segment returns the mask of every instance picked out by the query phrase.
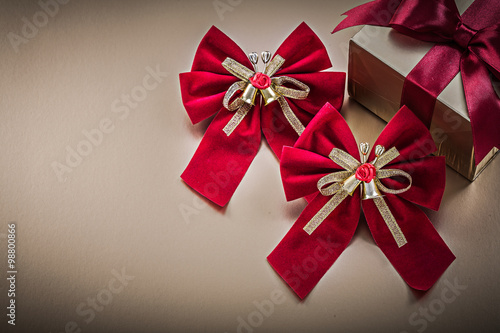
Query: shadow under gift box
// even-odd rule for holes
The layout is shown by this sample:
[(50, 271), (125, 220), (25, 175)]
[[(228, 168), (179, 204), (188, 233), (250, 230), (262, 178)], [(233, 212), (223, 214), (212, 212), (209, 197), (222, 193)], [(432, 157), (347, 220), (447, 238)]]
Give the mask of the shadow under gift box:
[[(431, 48), (434, 44), (417, 40), (399, 33), (388, 27), (365, 26), (349, 42), (348, 94), (382, 119), (388, 122), (399, 110), (404, 79)], [(476, 167), (475, 163), (472, 131), (467, 109), (461, 75), (459, 72), (450, 83), (437, 98), (430, 130), (438, 149), (435, 155), (446, 156), (446, 163), (452, 168), (468, 179), (473, 181), (496, 155), (498, 149), (494, 147)], [(496, 91), (500, 96), (500, 82), (494, 80), (493, 84)]]

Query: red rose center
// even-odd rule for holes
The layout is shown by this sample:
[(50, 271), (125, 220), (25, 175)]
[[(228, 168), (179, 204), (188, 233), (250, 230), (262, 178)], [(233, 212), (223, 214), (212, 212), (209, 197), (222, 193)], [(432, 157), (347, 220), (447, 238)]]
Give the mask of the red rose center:
[(249, 79), (251, 84), (255, 87), (259, 89), (264, 89), (268, 88), (271, 84), (271, 78), (267, 75), (259, 72)]
[(364, 163), (358, 167), (355, 173), (355, 177), (359, 180), (365, 182), (369, 182), (375, 178), (376, 174), (376, 167), (369, 163)]

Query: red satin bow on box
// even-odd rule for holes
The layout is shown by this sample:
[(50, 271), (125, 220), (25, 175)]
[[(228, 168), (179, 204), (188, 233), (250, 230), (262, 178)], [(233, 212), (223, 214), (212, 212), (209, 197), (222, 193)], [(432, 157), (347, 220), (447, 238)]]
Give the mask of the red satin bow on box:
[[(268, 257), (269, 263), (302, 299), (309, 293), (348, 245), (355, 232), (362, 207), (370, 230), (377, 244), (405, 281), (413, 288), (423, 290), (429, 289), (453, 261), (455, 257), (436, 231), (427, 217), (415, 204), (435, 210), (439, 208), (445, 185), (445, 162), (443, 157), (428, 156), (429, 147), (436, 148), (428, 129), (407, 107), (403, 107), (388, 124), (375, 143), (376, 147), (367, 157), (367, 161), (361, 160), (355, 140), (347, 124), (335, 108), (327, 104), (320, 110), (293, 147), (283, 147), (281, 173), (287, 199), (292, 200), (317, 193), (301, 214), (291, 229)], [(368, 144), (360, 144), (362, 151), (368, 153)], [(362, 197), (358, 188), (362, 188)]]
[(500, 1), (477, 0), (460, 16), (454, 0), (377, 0), (357, 7), (344, 13), (349, 16), (339, 24), (333, 32), (352, 26), (364, 24), (383, 26), (389, 26), (400, 32), (416, 39), (437, 43), (407, 76), (403, 89), (401, 105), (406, 105), (415, 112), (426, 125), (430, 125), (432, 118), (436, 98), (456, 75), (459, 71), (461, 73), (474, 141), (474, 153), (476, 166), (495, 147), (500, 148), (500, 132), (498, 128), (500, 121), (500, 100), (491, 84), (490, 73), (500, 80)]
[[(318, 72), (331, 67), (331, 63), (324, 45), (306, 24), (302, 23), (283, 43), (277, 50), (273, 59), (264, 59), (267, 68), (262, 72), (252, 70), (252, 64), (243, 51), (229, 38), (213, 26), (202, 40), (196, 53), (191, 72), (180, 74), (181, 91), (184, 105), (192, 122), (197, 123), (217, 113), (207, 130), (195, 154), (181, 177), (191, 187), (218, 205), (225, 206), (230, 199), (259, 149), (262, 131), (274, 153), (280, 158), (283, 145), (293, 145), (302, 131), (326, 101), (338, 108), (342, 106), (345, 82), (345, 73), (329, 72)], [(264, 52), (263, 58), (270, 57), (270, 53)], [(256, 59), (252, 59), (254, 65)]]

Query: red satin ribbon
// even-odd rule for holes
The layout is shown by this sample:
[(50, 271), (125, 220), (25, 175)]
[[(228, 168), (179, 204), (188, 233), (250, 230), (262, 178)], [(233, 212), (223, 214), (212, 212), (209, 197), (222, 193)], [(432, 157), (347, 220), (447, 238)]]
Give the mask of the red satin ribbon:
[[(269, 263), (302, 299), (310, 292), (345, 249), (354, 235), (359, 219), (362, 206), (368, 225), (376, 243), (400, 275), (411, 287), (421, 290), (428, 290), (456, 258), (436, 231), (427, 217), (415, 204), (435, 210), (439, 208), (445, 185), (445, 164), (444, 157), (427, 156), (428, 150), (420, 147), (431, 145), (436, 149), (429, 131), (407, 107), (403, 107), (388, 124), (374, 144), (389, 148), (396, 147), (401, 154), (384, 168), (403, 170), (411, 175), (413, 182), (409, 190), (400, 194), (385, 194), (384, 199), (406, 238), (408, 243), (399, 248), (372, 199), (362, 201), (358, 190), (346, 198), (309, 236), (303, 229), (315, 214), (329, 201), (330, 197), (319, 194), (309, 203), (291, 229), (268, 257)], [(359, 152), (354, 138), (346, 122), (331, 105), (325, 105), (311, 122), (293, 147), (284, 147), (281, 163), (281, 173), (287, 199), (291, 200), (317, 193), (317, 181), (324, 176), (343, 169), (327, 157), (334, 148), (339, 148), (359, 160)], [(402, 188), (399, 179), (383, 179), (384, 185), (390, 188)], [(375, 156), (373, 150), (367, 160), (372, 161)]]
[[(258, 101), (232, 133), (228, 137), (222, 130), (235, 114), (222, 107), (222, 100), (229, 87), (239, 79), (232, 75), (221, 64), (228, 56), (248, 68), (253, 67), (243, 51), (228, 37), (213, 26), (202, 40), (197, 50), (191, 72), (180, 74), (182, 99), (187, 112), (192, 122), (197, 123), (217, 113), (207, 130), (198, 148), (186, 169), (181, 176), (186, 183), (201, 194), (218, 205), (225, 206), (230, 199), (254, 158), (260, 146), (262, 132), (276, 155), (280, 158), (283, 145), (294, 145), (298, 136), (285, 117), (278, 102), (273, 102), (265, 106)], [(287, 100), (291, 108), (305, 127), (321, 107), (328, 102), (339, 108), (342, 104), (345, 82), (345, 73), (333, 72), (319, 72), (332, 66), (325, 47), (317, 36), (306, 24), (302, 22), (283, 43), (276, 52), (286, 60), (283, 66), (274, 77), (285, 75), (297, 79), (310, 87), (310, 93), (305, 100)]]
[(491, 84), (490, 73), (500, 79), (500, 1), (475, 0), (461, 17), (453, 0), (400, 0), (400, 4), (394, 0), (377, 0), (352, 9), (345, 13), (348, 17), (337, 26), (333, 33), (348, 27), (364, 24), (384, 26), (389, 26), (402, 33), (420, 40), (437, 43), (408, 75), (405, 81), (402, 94), (401, 105), (406, 105), (415, 112), (426, 125), (430, 127), (436, 98), (460, 70), (472, 129), (475, 160), (477, 166), (493, 147), (500, 148), (500, 132), (498, 128), (500, 121), (500, 100)]

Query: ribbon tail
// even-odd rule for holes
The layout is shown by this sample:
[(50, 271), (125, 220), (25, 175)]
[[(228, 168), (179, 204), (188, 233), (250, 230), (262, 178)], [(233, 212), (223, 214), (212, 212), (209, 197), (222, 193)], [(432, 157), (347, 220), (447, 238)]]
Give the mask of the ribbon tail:
[(429, 290), (453, 261), (455, 257), (433, 226), (425, 214), (413, 204), (392, 195), (388, 195), (383, 198), (392, 213), (407, 241), (404, 246), (399, 247), (379, 210), (375, 201), (371, 200), (362, 200), (363, 208), (367, 222), (375, 241), (388, 259), (401, 276), (412, 288), (420, 290)]
[[(419, 119), (429, 128), (431, 124), (437, 97), (456, 75), (459, 71), (459, 65), (461, 53), (458, 49), (453, 48), (447, 45), (435, 45), (411, 71), (405, 79), (402, 92), (401, 102), (401, 106), (405, 105), (416, 114)], [(447, 61), (436, 61), (436, 59), (447, 59)]]
[(482, 61), (473, 54), (468, 55), (461, 60), (461, 70), (466, 100), (469, 112), (473, 137), (475, 164), (478, 165), (488, 154), (494, 147), (500, 148), (500, 132), (497, 125), (500, 124), (500, 99), (497, 95), (493, 87), (488, 70)]
[(237, 110), (231, 119), (223, 129), (224, 133), (228, 136), (232, 133), (237, 126), (241, 123), (244, 117), (245, 117), (252, 107), (253, 106), (247, 103), (244, 103), (241, 107), (237, 109)]
[(345, 249), (354, 235), (360, 215), (359, 193), (356, 193), (353, 197), (343, 201), (325, 220), (313, 235), (308, 235), (303, 229), (307, 222), (311, 220), (318, 210), (325, 205), (330, 198), (319, 195), (306, 207), (293, 226), (283, 239), (267, 258), (269, 263), (301, 299), (306, 297)]
[(372, 200), (375, 204), (387, 227), (391, 233), (396, 243), (399, 248), (408, 243), (398, 224), (391, 212), (385, 201), (383, 197), (375, 198)]
[(254, 158), (259, 148), (261, 139), (260, 122), (260, 115), (256, 106), (244, 119), (229, 137), (222, 131), (235, 114), (225, 109), (221, 109), (208, 128), (198, 148), (181, 177), (188, 185), (205, 197), (220, 206), (226, 206)]
[(331, 198), (313, 217), (306, 225), (303, 229), (307, 234), (311, 235), (316, 229), (335, 209), (349, 194), (349, 193), (343, 190), (341, 190), (331, 197)]
[(294, 113), (290, 107), (288, 103), (284, 97), (280, 96), (278, 99), (278, 101), (282, 109), (283, 113), (291, 126), (299, 136), (302, 134), (305, 128), (304, 126)]
[(286, 117), (280, 104), (281, 103), (273, 102), (267, 105), (262, 105), (261, 118), (262, 131), (270, 147), (278, 158), (281, 160), (282, 151), (284, 146), (294, 146), (299, 136)]
[(358, 6), (350, 10), (343, 14), (349, 16), (336, 26), (336, 27), (332, 33), (357, 25), (367, 25), (388, 26), (401, 1), (395, 0), (376, 0), (371, 2)]

